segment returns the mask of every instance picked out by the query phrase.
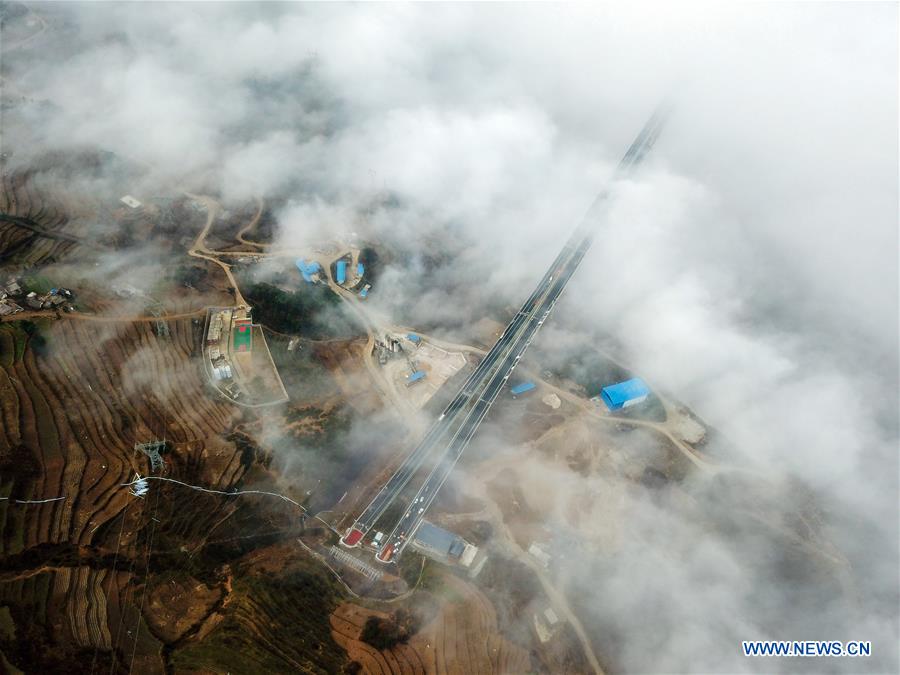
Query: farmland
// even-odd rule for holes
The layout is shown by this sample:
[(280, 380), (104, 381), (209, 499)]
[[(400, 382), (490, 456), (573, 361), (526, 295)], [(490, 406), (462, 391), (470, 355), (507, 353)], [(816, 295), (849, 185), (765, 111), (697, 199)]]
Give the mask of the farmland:
[(4, 172), (0, 176), (0, 248), (3, 253), (2, 260), (14, 260), (21, 263), (31, 265), (57, 261), (71, 255), (81, 248), (78, 237), (70, 231), (70, 219), (65, 210), (56, 199), (51, 198), (40, 186), (31, 173), (8, 174)]
[(504, 638), (499, 632), (496, 612), (493, 606), (479, 590), (469, 583), (449, 573), (441, 573), (440, 584), (434, 598), (438, 608), (433, 617), (407, 642), (382, 650), (377, 649), (359, 639), (366, 621), (370, 616), (388, 617), (387, 612), (363, 608), (352, 603), (342, 603), (331, 616), (332, 633), (336, 641), (346, 649), (350, 659), (358, 663), (364, 672), (381, 675), (390, 675), (402, 673), (512, 673), (527, 672), (532, 670), (528, 651)]
[[(45, 671), (64, 670), (67, 660), (75, 659), (107, 669), (133, 666), (144, 672), (208, 669), (333, 672), (360, 667), (366, 672), (520, 672), (532, 669), (531, 635), (515, 630), (515, 622), (473, 583), (435, 567), (409, 600), (390, 605), (353, 599), (325, 568), (290, 541), (305, 531), (294, 505), (257, 495), (232, 499), (160, 483), (141, 501), (121, 485), (150, 471), (148, 458), (132, 449), (135, 443), (165, 437), (165, 477), (227, 491), (249, 487), (279, 491), (275, 467), (283, 467), (284, 457), (257, 439), (275, 412), (261, 414), (237, 408), (207, 390), (199, 356), (202, 324), (186, 318), (168, 321), (169, 337), (157, 337), (150, 322), (45, 321), (29, 329), (21, 322), (0, 323), (0, 397), (2, 416), (0, 495), (19, 500), (64, 499), (40, 504), (0, 503), (0, 611), (7, 611), (13, 632), (0, 633), (0, 650), (9, 663), (35, 665)], [(361, 381), (359, 341), (305, 341), (292, 353), (276, 334), (272, 351), (281, 364), (297, 363), (304, 378), (286, 381), (298, 400), (290, 403), (279, 426), (310, 449), (290, 460), (322, 472), (295, 476), (297, 500), (318, 475), (326, 479), (316, 496), (324, 503), (337, 499), (363, 468), (371, 444), (347, 438), (355, 414), (377, 412), (377, 397), (353, 384)], [(427, 610), (407, 641), (379, 651), (359, 639), (366, 620), (405, 607)], [(10, 636), (34, 635), (27, 643)], [(34, 349), (38, 335), (45, 348)]]
[[(27, 644), (0, 636), (0, 648), (10, 663), (31, 664), (45, 671), (57, 671), (67, 658), (87, 659), (109, 669), (114, 661), (139, 663), (143, 672), (163, 672), (169, 663), (213, 665), (236, 630), (242, 633), (269, 613), (260, 626), (283, 614), (281, 589), (294, 584), (299, 594), (296, 605), (309, 616), (328, 616), (330, 606), (314, 609), (303, 602), (326, 602), (308, 584), (332, 584), (301, 560), (288, 578), (277, 582), (260, 577), (245, 556), (301, 529), (295, 507), (257, 497), (238, 502), (165, 484), (140, 501), (122, 487), (136, 472), (149, 473), (148, 458), (132, 449), (135, 442), (166, 437), (166, 475), (183, 481), (227, 490), (247, 484), (269, 483), (268, 455), (241, 431), (243, 417), (237, 409), (208, 394), (197, 356), (201, 328), (189, 318), (169, 322), (169, 338), (159, 340), (149, 323), (94, 324), (75, 321), (50, 322), (43, 330), (52, 349), (41, 355), (31, 348), (32, 336), (18, 323), (0, 324), (3, 359), (0, 363), (2, 495), (12, 499), (0, 502), (0, 545), (4, 554), (0, 572), (0, 606), (7, 609), (17, 635), (30, 631), (41, 638)], [(248, 655), (247, 667), (305, 662), (301, 643), (276, 654)], [(343, 662), (343, 653), (334, 645), (317, 670), (330, 673)], [(12, 503), (60, 497), (64, 499), (40, 504)], [(273, 644), (283, 644), (287, 634), (271, 636)]]
[[(225, 492), (251, 487), (278, 491), (278, 472), (292, 466), (293, 495), (318, 488), (312, 500), (333, 505), (383, 449), (374, 454), (370, 438), (353, 433), (354, 419), (381, 415), (381, 402), (362, 365), (364, 339), (300, 339), (291, 352), (288, 336), (270, 330), (271, 351), (292, 398), (283, 408), (266, 412), (242, 410), (210, 391), (202, 365), (203, 323), (198, 316), (164, 319), (168, 334), (159, 334), (154, 322), (115, 316), (120, 310), (99, 296), (87, 294), (100, 321), (53, 318), (0, 322), (0, 652), (9, 665), (63, 672), (74, 659), (93, 668), (139, 668), (141, 672), (230, 669), (233, 672), (284, 671), (338, 672), (368, 658), (354, 623), (377, 611), (352, 604), (343, 587), (313, 558), (287, 541), (305, 531), (295, 506), (260, 496), (231, 499), (157, 482), (143, 500), (124, 487), (135, 475), (152, 473), (148, 456), (134, 450), (134, 444), (164, 438), (164, 477)], [(441, 606), (404, 644), (395, 645), (382, 658), (416, 672), (442, 672), (462, 667), (504, 672), (528, 667), (527, 649), (504, 638), (497, 632), (496, 611), (476, 587), (448, 574), (437, 597)], [(398, 440), (386, 427), (374, 450)], [(283, 447), (299, 442), (305, 448), (287, 458)], [(41, 271), (28, 277), (35, 284), (48, 283)], [(433, 596), (416, 590), (413, 605)], [(383, 666), (374, 656), (363, 667)], [(311, 471), (297, 473), (297, 462)]]

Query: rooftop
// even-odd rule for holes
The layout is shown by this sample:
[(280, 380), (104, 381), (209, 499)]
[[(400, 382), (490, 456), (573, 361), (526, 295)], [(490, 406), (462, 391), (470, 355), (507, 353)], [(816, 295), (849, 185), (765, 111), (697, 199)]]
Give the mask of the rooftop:
[(643, 380), (639, 378), (634, 378), (603, 388), (601, 394), (605, 402), (617, 406), (627, 401), (647, 396), (650, 392), (649, 388)]
[(321, 271), (321, 267), (319, 263), (314, 261), (310, 261), (308, 262), (299, 258), (296, 261), (296, 265), (305, 281), (310, 282), (314, 281), (311, 276)]
[(535, 384), (532, 382), (525, 382), (517, 385), (511, 388), (511, 393), (514, 395), (522, 394), (535, 388)]
[(465, 541), (457, 535), (434, 525), (424, 520), (416, 531), (413, 543), (420, 548), (424, 549), (428, 552), (444, 557), (457, 558), (462, 555), (466, 545)]

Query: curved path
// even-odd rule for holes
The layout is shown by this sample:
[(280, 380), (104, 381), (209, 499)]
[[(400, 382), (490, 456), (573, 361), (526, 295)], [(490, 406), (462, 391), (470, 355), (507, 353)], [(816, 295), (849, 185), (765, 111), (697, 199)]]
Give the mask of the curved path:
[(192, 247), (188, 251), (188, 255), (210, 261), (218, 265), (224, 272), (234, 292), (236, 306), (248, 306), (241, 293), (237, 282), (232, 273), (230, 266), (215, 257), (215, 252), (208, 249), (205, 244), (206, 237), (216, 217), (221, 211), (221, 205), (212, 198), (188, 193), (184, 193), (189, 197), (205, 205), (207, 212), (207, 220)]
[(244, 235), (249, 231), (256, 227), (262, 215), (264, 207), (264, 201), (261, 197), (257, 197), (257, 211), (254, 217), (242, 228), (238, 232), (236, 236), (237, 240), (246, 245), (265, 248), (271, 245), (252, 241), (245, 239)]
[(573, 628), (585, 656), (594, 672), (598, 675), (603, 675), (604, 671), (596, 656), (586, 631), (577, 616), (572, 610), (563, 593), (556, 588), (544, 569), (539, 565), (535, 559), (519, 546), (508, 527), (502, 513), (496, 503), (488, 499), (485, 507), (490, 515), (489, 519), (498, 529), (502, 535), (494, 540), (504, 549), (505, 553), (530, 569), (538, 579), (544, 591), (554, 608)]
[(40, 23), (40, 27), (33, 33), (15, 42), (3, 46), (0, 50), (3, 54), (7, 54), (15, 50), (21, 49), (35, 40), (47, 30), (47, 23), (45, 19), (32, 11), (30, 13), (30, 18), (34, 18)]

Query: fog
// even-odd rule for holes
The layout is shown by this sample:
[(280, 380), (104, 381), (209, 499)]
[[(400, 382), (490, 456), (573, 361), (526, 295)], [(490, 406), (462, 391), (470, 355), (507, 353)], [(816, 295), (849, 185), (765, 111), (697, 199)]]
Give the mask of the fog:
[[(743, 534), (746, 514), (696, 477), (697, 509), (655, 500), (638, 487), (610, 517), (620, 518), (618, 555), (581, 559), (572, 567), (597, 573), (570, 583), (597, 596), (587, 627), (617, 635), (610, 665), (625, 672), (767, 671), (774, 663), (739, 657), (741, 638), (873, 640), (872, 661), (818, 661), (798, 667), (856, 672), (897, 671), (898, 594), (898, 84), (897, 4), (517, 5), (102, 4), (41, 6), (59, 37), (47, 50), (4, 52), (3, 75), (28, 99), (4, 111), (2, 142), (12, 167), (25, 167), (48, 150), (105, 149), (146, 168), (142, 190), (205, 190), (234, 205), (256, 196), (279, 199), (279, 245), (291, 246), (350, 231), (413, 256), (387, 270), (370, 298), (374, 310), (456, 335), (487, 312), (521, 303), (600, 190), (607, 186), (618, 160), (661, 98), (671, 96), (676, 106), (660, 140), (640, 171), (616, 185), (594, 244), (540, 340), (605, 340), (646, 382), (686, 403), (740, 451), (740, 462), (769, 479), (784, 514), (791, 513), (797, 483), (810, 489), (853, 580), (852, 599), (810, 579), (800, 583), (765, 562), (772, 539)], [(533, 466), (548, 493), (566, 495), (574, 478)], [(444, 255), (448, 263), (427, 275), (421, 257)]]

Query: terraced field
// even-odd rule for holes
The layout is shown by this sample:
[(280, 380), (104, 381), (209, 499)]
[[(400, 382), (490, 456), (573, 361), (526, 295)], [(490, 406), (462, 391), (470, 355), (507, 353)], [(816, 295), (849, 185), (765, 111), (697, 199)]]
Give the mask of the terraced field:
[[(234, 507), (191, 496), (182, 502), (189, 509), (157, 533), (154, 518), (168, 507), (159, 499), (135, 500), (122, 485), (136, 472), (149, 473), (148, 458), (132, 449), (135, 443), (163, 436), (169, 441), (168, 471), (225, 489), (238, 483), (250, 465), (236, 445), (221, 436), (235, 424), (235, 410), (206, 394), (196, 354), (199, 329), (188, 319), (170, 322), (170, 339), (157, 339), (150, 323), (47, 322), (36, 330), (46, 343), (40, 353), (31, 347), (34, 340), (17, 322), (0, 324), (0, 496), (10, 498), (0, 502), (0, 604), (7, 603), (14, 615), (33, 614), (62, 644), (105, 652), (130, 640), (127, 652), (159, 653), (160, 642), (134, 640), (148, 572), (155, 533), (157, 542), (179, 537), (198, 538)], [(15, 503), (60, 498), (48, 503)]]
[(366, 620), (373, 615), (385, 618), (387, 614), (349, 603), (341, 604), (331, 616), (332, 633), (335, 639), (361, 667), (363, 672), (375, 675), (475, 673), (524, 673), (532, 670), (528, 651), (506, 639), (499, 633), (497, 616), (493, 606), (477, 588), (453, 575), (448, 573), (442, 575), (441, 609), (435, 618), (427, 624), (405, 644), (399, 644), (387, 650), (378, 650), (359, 639)]
[(82, 246), (78, 233), (73, 230), (68, 213), (72, 213), (73, 204), (63, 205), (42, 188), (34, 172), (12, 174), (0, 171), (0, 253), (0, 262), (14, 261), (26, 265), (37, 265), (58, 261), (70, 256)]
[[(5, 360), (0, 369), (3, 422), (0, 437), (0, 457), (24, 461), (35, 469), (28, 477), (16, 471), (17, 483), (10, 488), (19, 499), (38, 499), (68, 495), (67, 500), (32, 507), (21, 544), (15, 544), (12, 531), (5, 527), (0, 542), (3, 552), (11, 553), (46, 542), (67, 541), (87, 546), (95, 541), (92, 533), (120, 512), (125, 499), (118, 485), (128, 480), (136, 469), (146, 473), (146, 459), (133, 453), (134, 443), (164, 436), (177, 446), (214, 438), (230, 426), (234, 410), (204, 394), (203, 381), (196, 362), (190, 361), (197, 337), (190, 319), (170, 322), (171, 340), (158, 340), (150, 323), (112, 323), (99, 326), (86, 322), (57, 322), (46, 327), (47, 354), (38, 357), (32, 348)], [(4, 344), (16, 341), (15, 329), (2, 326)]]

